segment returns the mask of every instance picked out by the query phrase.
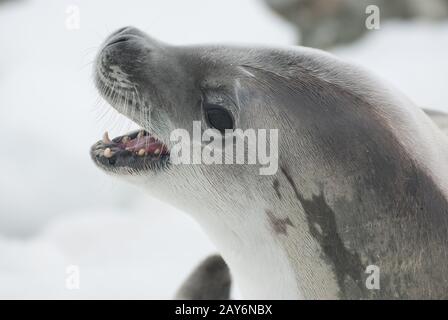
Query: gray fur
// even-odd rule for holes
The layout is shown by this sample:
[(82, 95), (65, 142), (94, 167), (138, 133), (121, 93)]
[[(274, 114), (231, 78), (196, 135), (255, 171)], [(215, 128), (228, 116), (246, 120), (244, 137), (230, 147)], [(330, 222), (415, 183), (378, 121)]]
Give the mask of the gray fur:
[(184, 282), (176, 294), (176, 299), (183, 300), (227, 300), (230, 298), (231, 278), (229, 268), (220, 255), (213, 255), (204, 260), (188, 277)]
[[(128, 27), (111, 36), (108, 43), (124, 36), (124, 41), (102, 48), (95, 71), (99, 90), (116, 109), (170, 145), (169, 132), (182, 127), (191, 133), (193, 120), (203, 120), (202, 100), (218, 101), (232, 112), (238, 129), (279, 129), (279, 171), (273, 176), (260, 176), (256, 165), (178, 165), (134, 173), (111, 166), (100, 165), (102, 169), (147, 189), (149, 193), (191, 214), (219, 248), (245, 298), (365, 299), (422, 298), (448, 298), (448, 141), (446, 136), (424, 113), (394, 88), (384, 85), (362, 69), (348, 64), (322, 51), (298, 47), (281, 48), (222, 46), (170, 46), (150, 38), (138, 30)], [(370, 264), (380, 267), (381, 286), (380, 290), (370, 290), (365, 287), (366, 269)], [(124, 97), (133, 92), (139, 95), (134, 103)], [(124, 75), (118, 77), (110, 70), (116, 65)], [(104, 83), (103, 79), (113, 79), (113, 83)]]

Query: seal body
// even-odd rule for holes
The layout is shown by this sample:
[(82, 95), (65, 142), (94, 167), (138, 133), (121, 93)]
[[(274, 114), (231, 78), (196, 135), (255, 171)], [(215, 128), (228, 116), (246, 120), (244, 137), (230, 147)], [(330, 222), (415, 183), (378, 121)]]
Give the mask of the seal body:
[[(448, 139), (420, 109), (390, 86), (383, 84), (365, 71), (318, 50), (299, 47), (282, 48), (223, 46), (172, 46), (153, 39), (131, 27), (119, 30), (107, 39), (98, 56), (95, 71), (96, 83), (101, 93), (114, 108), (140, 125), (148, 134), (141, 134), (147, 143), (139, 159), (138, 140), (126, 136), (99, 142), (92, 147), (92, 158), (105, 171), (147, 189), (149, 193), (192, 215), (219, 248), (244, 298), (257, 299), (291, 299), (448, 298), (448, 167)], [(212, 126), (206, 112), (210, 105), (223, 108), (235, 129), (278, 129), (278, 171), (272, 175), (260, 175), (258, 165), (244, 164), (221, 165), (193, 164), (174, 165), (170, 161), (170, 132), (180, 128), (192, 134), (192, 121), (200, 121), (204, 129)], [(368, 287), (370, 265), (379, 271), (379, 288)], [(154, 146), (166, 151), (161, 159), (153, 154)]]

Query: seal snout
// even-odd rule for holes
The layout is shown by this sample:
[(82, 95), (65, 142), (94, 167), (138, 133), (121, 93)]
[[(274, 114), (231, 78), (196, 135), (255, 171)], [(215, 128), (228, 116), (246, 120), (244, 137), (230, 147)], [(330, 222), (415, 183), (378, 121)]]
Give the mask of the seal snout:
[(126, 26), (121, 28), (120, 28), (111, 34), (111, 36), (113, 36), (118, 35), (123, 33), (132, 32), (138, 30), (138, 29), (132, 26)]
[(116, 39), (122, 38), (126, 38), (130, 39), (133, 37), (143, 37), (144, 33), (140, 30), (139, 29), (132, 26), (127, 26), (117, 30), (107, 37), (106, 41), (105, 41), (107, 45), (112, 44), (110, 43), (115, 42)]
[(128, 41), (133, 38), (130, 37), (130, 36), (123, 35), (125, 36), (119, 36), (114, 39), (108, 43), (107, 44), (106, 46), (110, 46), (117, 43), (122, 42)]
[[(151, 49), (151, 44), (143, 32), (136, 28), (132, 27), (124, 27), (111, 34), (105, 41), (97, 57), (95, 67), (95, 73), (101, 92), (107, 89), (108, 91), (115, 90), (117, 94), (122, 95), (126, 98), (132, 97), (132, 93), (135, 95), (134, 89), (139, 81), (141, 82), (145, 75), (146, 71), (142, 68), (140, 62)], [(127, 91), (128, 97), (125, 96)]]
[(135, 40), (137, 41), (145, 38), (145, 34), (137, 28), (130, 26), (127, 27), (121, 28), (113, 33), (106, 39), (105, 43), (104, 48), (107, 48), (119, 43), (123, 43), (128, 41)]

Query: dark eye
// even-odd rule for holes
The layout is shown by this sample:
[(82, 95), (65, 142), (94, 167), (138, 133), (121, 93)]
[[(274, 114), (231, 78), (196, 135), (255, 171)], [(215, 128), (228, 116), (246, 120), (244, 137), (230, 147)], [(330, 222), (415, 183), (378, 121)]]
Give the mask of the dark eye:
[(218, 105), (210, 104), (205, 104), (205, 114), (209, 125), (213, 128), (217, 129), (224, 135), (226, 129), (234, 129), (234, 121), (231, 113), (222, 107)]

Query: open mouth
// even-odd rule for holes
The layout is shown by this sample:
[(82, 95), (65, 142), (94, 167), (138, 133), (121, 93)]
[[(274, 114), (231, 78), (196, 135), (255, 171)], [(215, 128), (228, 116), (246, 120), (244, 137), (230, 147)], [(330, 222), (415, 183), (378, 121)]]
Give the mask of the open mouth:
[(169, 152), (168, 147), (145, 130), (138, 130), (125, 135), (110, 139), (107, 132), (104, 134), (103, 139), (94, 144), (91, 149), (91, 156), (95, 163), (107, 171), (120, 171), (124, 170), (129, 173), (133, 173), (148, 170), (165, 169), (169, 164)]

